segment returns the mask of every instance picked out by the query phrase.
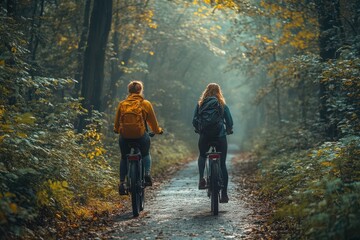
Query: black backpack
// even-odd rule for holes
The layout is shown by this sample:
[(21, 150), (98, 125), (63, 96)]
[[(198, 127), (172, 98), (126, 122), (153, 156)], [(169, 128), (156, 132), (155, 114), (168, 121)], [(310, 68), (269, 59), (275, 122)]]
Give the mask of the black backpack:
[(217, 134), (220, 130), (221, 124), (223, 124), (223, 109), (221, 105), (216, 97), (207, 97), (203, 102), (198, 108), (198, 112), (196, 118), (197, 125), (196, 127), (198, 132), (203, 133), (205, 132), (209, 134)]

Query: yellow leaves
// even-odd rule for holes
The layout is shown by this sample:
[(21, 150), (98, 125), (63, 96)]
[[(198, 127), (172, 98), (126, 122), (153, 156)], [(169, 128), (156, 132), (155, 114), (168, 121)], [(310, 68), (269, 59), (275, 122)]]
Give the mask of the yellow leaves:
[(59, 38), (58, 36), (58, 45), (60, 45), (60, 46), (64, 44), (64, 43), (68, 41), (68, 38), (64, 36), (60, 36)]
[(317, 151), (316, 156), (318, 157), (322, 156), (323, 152), (324, 151), (320, 149), (320, 150)]
[(56, 180), (54, 181), (50, 179), (44, 182), (42, 187), (36, 194), (37, 201), (38, 205), (42, 206), (46, 206), (52, 208), (54, 207), (58, 209), (62, 209), (63, 211), (67, 211), (71, 209), (72, 205), (73, 193), (70, 191), (69, 186), (67, 181), (58, 181)]
[(21, 138), (27, 138), (28, 136), (26, 133), (18, 132), (15, 134)]
[(98, 133), (96, 129), (91, 129), (87, 131), (84, 136), (86, 140), (87, 139), (91, 139), (94, 140), (99, 141), (101, 137), (101, 134)]
[(62, 190), (64, 188), (68, 188), (68, 183), (65, 181), (54, 181), (48, 180), (48, 184), (51, 190), (55, 191), (60, 190)]
[[(348, 80), (343, 81), (343, 85), (346, 86), (350, 87), (351, 86), (353, 85), (353, 81), (350, 79), (346, 79)], [(0, 115), (1, 117), (1, 113)]]
[(325, 167), (334, 167), (335, 165), (335, 164), (329, 161), (323, 161), (325, 162), (321, 162), (321, 165)]
[(222, 26), (216, 25), (214, 27), (213, 25), (210, 29), (211, 31), (215, 31), (223, 29), (220, 27)]
[(317, 28), (316, 19), (311, 18), (306, 12), (306, 10), (302, 11), (297, 10), (277, 3), (269, 3), (266, 1), (261, 1), (261, 6), (266, 14), (267, 14), (272, 18), (278, 18), (278, 20), (275, 24), (275, 27), (282, 33), (278, 41), (278, 45), (289, 45), (296, 49), (303, 50), (312, 47), (316, 47), (316, 40), (318, 36), (318, 32)]
[(93, 160), (95, 156), (95, 153), (93, 152), (91, 152), (87, 154), (87, 158), (90, 158), (88, 159)]
[(12, 53), (16, 53), (17, 51), (18, 50), (14, 47), (12, 47), (11, 50)]
[(158, 25), (155, 23), (149, 23), (148, 26), (153, 29), (157, 29)]
[(66, 130), (66, 135), (71, 138), (75, 138), (76, 136), (73, 130), (68, 130), (67, 132)]
[(86, 157), (90, 159), (90, 160), (94, 159), (94, 158), (104, 154), (105, 152), (106, 154), (106, 150), (104, 148), (100, 147), (95, 147), (95, 150), (91, 152), (89, 152), (86, 156), (85, 154), (81, 154), (81, 155)]
[(274, 41), (270, 39), (265, 36), (262, 36), (261, 39), (264, 43), (269, 44), (273, 43)]
[(198, 8), (196, 12), (194, 12), (194, 15), (200, 17), (205, 18), (211, 15), (213, 11), (212, 8), (204, 6), (202, 6)]
[(1, 59), (0, 60), (0, 66), (5, 66), (5, 60)]
[(150, 51), (149, 53), (152, 57), (155, 53), (153, 51)]
[(9, 207), (13, 214), (14, 212), (14, 214), (18, 213), (18, 208), (16, 204), (15, 203), (11, 203), (10, 202)]
[(1, 104), (0, 109), (0, 118), (4, 115), (5, 111), (4, 105), (3, 107)]
[(17, 197), (16, 196), (15, 194), (10, 192), (6, 192), (3, 197), (9, 198), (13, 197)]
[(25, 113), (21, 115), (17, 115), (19, 116), (15, 117), (15, 121), (18, 123), (23, 124), (33, 125), (35, 123), (36, 119), (32, 114), (33, 113), (27, 112), (29, 113)]
[(86, 132), (84, 138), (89, 141), (88, 142), (89, 146), (86, 152), (84, 153), (80, 153), (80, 156), (84, 158), (87, 158), (91, 160), (95, 159), (95, 157), (98, 157), (106, 153), (106, 151), (103, 147), (102, 143), (101, 142), (101, 137), (102, 135), (95, 130), (97, 129), (91, 129)]
[(106, 153), (106, 150), (104, 148), (100, 147), (96, 147), (95, 150), (95, 155), (98, 156), (102, 155), (102, 154)]
[(19, 208), (17, 204), (12, 201), (15, 199), (16, 199), (16, 195), (10, 192), (7, 192), (3, 194), (0, 193), (0, 204), (2, 205), (2, 209), (0, 209), (0, 223), (3, 223), (7, 221), (7, 219), (6, 215), (11, 214), (16, 214), (19, 212)]
[(50, 204), (50, 200), (49, 196), (47, 192), (47, 190), (41, 190), (36, 193), (36, 197), (38, 205), (43, 206), (48, 206)]

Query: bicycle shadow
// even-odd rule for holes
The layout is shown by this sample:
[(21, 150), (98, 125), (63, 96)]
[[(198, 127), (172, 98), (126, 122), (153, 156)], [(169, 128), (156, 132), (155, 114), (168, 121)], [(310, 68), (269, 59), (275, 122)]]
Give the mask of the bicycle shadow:
[(131, 209), (127, 211), (125, 211), (123, 212), (114, 216), (114, 221), (119, 222), (125, 222), (133, 220), (138, 220), (143, 219), (150, 218), (149, 213), (149, 211), (144, 211), (140, 212), (139, 216), (138, 217), (134, 217), (132, 212)]
[(219, 211), (218, 215), (212, 215), (214, 214), (210, 211), (205, 211), (192, 214), (192, 218), (195, 220), (200, 221), (205, 221), (203, 222), (209, 221), (213, 221), (213, 219), (220, 218), (229, 211), (227, 210), (219, 210)]

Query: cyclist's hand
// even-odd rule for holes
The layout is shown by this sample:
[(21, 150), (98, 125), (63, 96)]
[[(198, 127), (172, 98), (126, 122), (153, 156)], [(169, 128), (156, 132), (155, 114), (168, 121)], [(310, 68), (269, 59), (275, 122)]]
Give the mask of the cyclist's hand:
[(228, 135), (233, 134), (233, 130), (232, 129), (228, 129), (226, 130), (227, 134)]
[(163, 134), (164, 132), (164, 131), (161, 127), (159, 133), (159, 134)]

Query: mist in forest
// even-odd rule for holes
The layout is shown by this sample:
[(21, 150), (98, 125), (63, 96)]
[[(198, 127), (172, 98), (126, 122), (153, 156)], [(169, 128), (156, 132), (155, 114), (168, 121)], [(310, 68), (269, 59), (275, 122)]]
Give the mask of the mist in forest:
[[(176, 4), (165, 1), (153, 1), (154, 15), (159, 16), (156, 20), (157, 27), (155, 33), (150, 31), (144, 35), (144, 39), (157, 39), (151, 49), (144, 53), (142, 49), (133, 51), (137, 61), (143, 62), (147, 69), (141, 73), (128, 74), (122, 80), (123, 85), (120, 91), (120, 97), (126, 97), (126, 85), (128, 80), (137, 79), (143, 81), (145, 89), (145, 96), (154, 103), (156, 111), (160, 113), (158, 117), (167, 131), (176, 133), (179, 137), (196, 145), (196, 136), (192, 124), (192, 120), (196, 104), (201, 94), (209, 83), (217, 83), (221, 86), (224, 96), (229, 107), (234, 121), (234, 134), (228, 138), (230, 142), (239, 146), (245, 136), (244, 129), (248, 127), (247, 123), (250, 112), (244, 112), (243, 106), (251, 104), (251, 97), (247, 92), (247, 86), (242, 85), (243, 77), (241, 73), (227, 69), (229, 54), (234, 46), (225, 37), (234, 19), (228, 18), (221, 12), (217, 11), (204, 22), (193, 14), (197, 11), (197, 5), (192, 8), (173, 10)], [(211, 26), (220, 31), (209, 37), (200, 29)]]
[(196, 160), (198, 136), (194, 131), (192, 123), (195, 107), (201, 94), (209, 83), (219, 83), (234, 120), (234, 134), (226, 137), (234, 150), (230, 160), (235, 169), (232, 173), (237, 192), (259, 219), (247, 219), (261, 226), (251, 226), (249, 238), (285, 239), (357, 239), (360, 234), (359, 208), (360, 139), (360, 0), (228, 0), (224, 1), (196, 0), (69, 0), (65, 1), (27, 0), (0, 0), (0, 239), (33, 239), (35, 235), (43, 239), (66, 239), (73, 236), (88, 240), (95, 224), (104, 231), (104, 216), (117, 212), (123, 213), (126, 204), (118, 193), (120, 155), (119, 148), (119, 135), (113, 125), (117, 106), (127, 95), (127, 84), (134, 79), (144, 82), (144, 97), (152, 103), (160, 126), (164, 128), (164, 134), (151, 139), (152, 174), (160, 182), (190, 161)]

